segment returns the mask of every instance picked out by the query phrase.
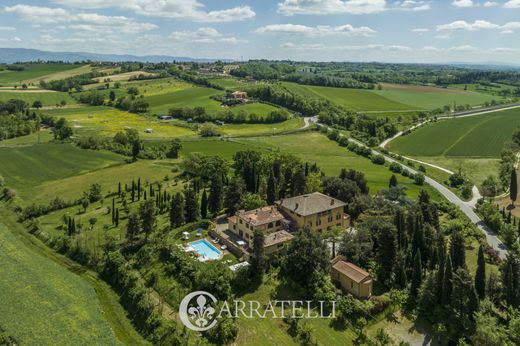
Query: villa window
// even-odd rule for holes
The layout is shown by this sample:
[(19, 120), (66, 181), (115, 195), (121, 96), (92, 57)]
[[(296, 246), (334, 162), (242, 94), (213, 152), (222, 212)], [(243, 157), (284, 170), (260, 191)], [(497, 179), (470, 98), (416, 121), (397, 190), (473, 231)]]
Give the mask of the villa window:
[(329, 215), (328, 220), (328, 222), (332, 222), (333, 220), (333, 219), (332, 215)]
[(280, 221), (276, 221), (276, 226), (280, 226), (281, 222)]
[(243, 220), (241, 218), (239, 221), (240, 224), (243, 224)]
[(316, 227), (317, 226), (321, 225), (321, 219), (317, 219), (316, 223)]
[(339, 220), (341, 218), (341, 214), (339, 213), (337, 213), (336, 216), (336, 220)]
[(273, 228), (273, 223), (272, 222), (268, 224), (268, 228)]

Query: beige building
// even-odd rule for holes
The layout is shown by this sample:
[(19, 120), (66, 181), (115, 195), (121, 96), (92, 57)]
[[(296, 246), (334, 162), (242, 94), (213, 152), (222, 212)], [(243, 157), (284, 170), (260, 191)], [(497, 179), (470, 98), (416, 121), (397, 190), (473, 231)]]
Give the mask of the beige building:
[(269, 206), (247, 211), (238, 211), (235, 216), (228, 218), (228, 228), (240, 237), (248, 241), (251, 246), (255, 230), (260, 230), (266, 235), (270, 233), (276, 232), (284, 229), (284, 216), (273, 206)]
[(331, 277), (332, 281), (340, 286), (342, 290), (350, 293), (359, 298), (369, 298), (372, 294), (372, 287), (373, 281), (371, 275), (367, 272), (359, 267), (351, 263), (346, 261), (344, 257), (338, 256), (331, 261)]
[(235, 91), (231, 93), (231, 96), (236, 99), (247, 99), (247, 93), (242, 91)]
[(248, 243), (250, 249), (253, 245), (254, 232), (259, 229), (264, 235), (264, 248), (266, 256), (271, 256), (283, 252), (286, 248), (287, 243), (293, 239), (293, 235), (284, 230), (287, 223), (283, 215), (279, 212), (277, 208), (273, 206), (269, 206), (247, 211), (240, 211), (234, 216), (228, 218), (228, 229), (232, 232), (237, 235)]
[(318, 192), (284, 199), (275, 202), (281, 212), (291, 219), (293, 229), (300, 229), (307, 225), (314, 231), (323, 232), (337, 226), (343, 229), (350, 227), (350, 217), (344, 211), (345, 203), (339, 200)]

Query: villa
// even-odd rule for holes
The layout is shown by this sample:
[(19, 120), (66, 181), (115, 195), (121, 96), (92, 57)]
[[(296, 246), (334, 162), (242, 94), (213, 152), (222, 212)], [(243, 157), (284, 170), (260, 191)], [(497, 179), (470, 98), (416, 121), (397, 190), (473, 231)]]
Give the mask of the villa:
[(333, 282), (339, 285), (342, 290), (351, 294), (359, 298), (369, 298), (372, 294), (372, 287), (373, 281), (370, 274), (361, 268), (345, 260), (345, 258), (341, 256), (336, 256), (331, 262), (331, 278)]
[(334, 227), (339, 227), (346, 230), (350, 225), (350, 216), (344, 212), (345, 203), (339, 200), (321, 193), (317, 192), (314, 193), (283, 199), (276, 202), (279, 210), (291, 220), (293, 229), (299, 229), (308, 226), (314, 231), (321, 232), (325, 230), (329, 230)]
[(235, 91), (231, 93), (231, 96), (235, 99), (247, 99), (247, 93), (242, 91)]

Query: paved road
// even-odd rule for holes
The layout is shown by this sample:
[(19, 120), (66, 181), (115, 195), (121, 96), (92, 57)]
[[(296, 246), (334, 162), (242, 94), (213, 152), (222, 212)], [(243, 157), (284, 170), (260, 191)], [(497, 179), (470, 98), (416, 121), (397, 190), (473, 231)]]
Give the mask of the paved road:
[[(486, 225), (474, 211), (472, 207), (468, 203), (463, 201), (456, 195), (446, 187), (440, 183), (425, 175), (425, 182), (435, 189), (449, 201), (457, 206), (484, 234), (489, 245), (498, 252), (500, 258), (504, 259), (507, 254), (507, 248), (497, 236), (495, 232)], [(418, 173), (416, 170), (412, 169), (400, 162), (373, 149), (372, 150), (373, 155), (383, 155), (388, 162), (395, 162), (401, 165), (402, 167), (415, 174)], [(349, 141), (361, 146), (367, 146), (362, 143), (349, 137)]]

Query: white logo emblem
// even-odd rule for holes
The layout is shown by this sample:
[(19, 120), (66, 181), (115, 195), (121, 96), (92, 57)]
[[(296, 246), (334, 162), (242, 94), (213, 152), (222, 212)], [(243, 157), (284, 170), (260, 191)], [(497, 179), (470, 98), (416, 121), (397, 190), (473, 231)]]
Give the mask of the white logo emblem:
[(209, 305), (217, 302), (217, 299), (210, 293), (203, 291), (195, 291), (184, 297), (180, 304), (179, 311), (179, 316), (184, 325), (188, 328), (195, 331), (205, 331), (210, 329), (215, 326), (217, 322), (215, 308)]

